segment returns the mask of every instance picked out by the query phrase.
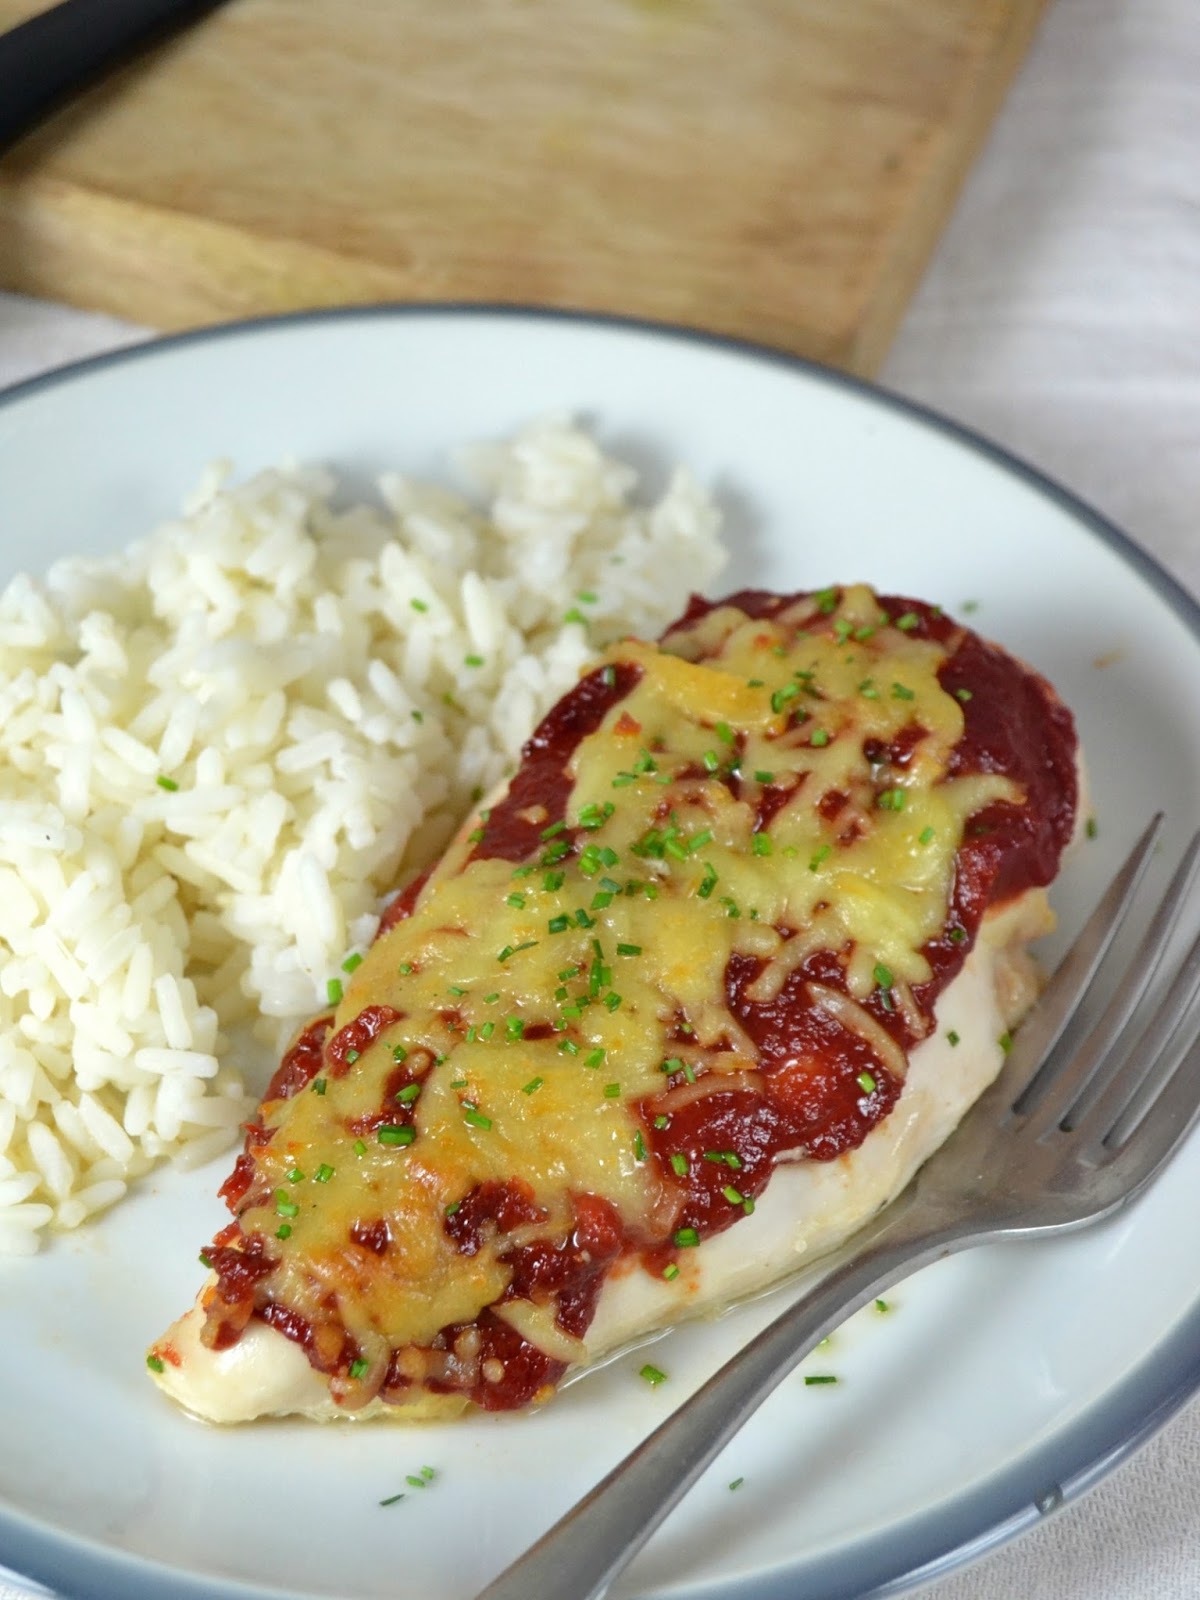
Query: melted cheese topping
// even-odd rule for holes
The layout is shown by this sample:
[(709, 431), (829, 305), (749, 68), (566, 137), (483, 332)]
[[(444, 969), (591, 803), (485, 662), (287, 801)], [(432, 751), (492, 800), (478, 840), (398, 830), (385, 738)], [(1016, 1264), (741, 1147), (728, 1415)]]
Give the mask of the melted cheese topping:
[[(672, 1283), (638, 1270), (614, 1274), (606, 1282), (583, 1344), (566, 1338), (541, 1308), (520, 1301), (502, 1309), (529, 1339), (579, 1371), (688, 1317), (714, 1313), (738, 1298), (753, 1294), (835, 1249), (902, 1190), (919, 1165), (943, 1142), (1003, 1061), (997, 1038), (1017, 1023), (1036, 993), (1024, 942), (1048, 932), (1054, 923), (1043, 892), (1035, 889), (984, 920), (978, 945), (936, 1003), (937, 1031), (914, 1048), (906, 1086), (891, 1116), (858, 1147), (832, 1162), (796, 1162), (778, 1168), (752, 1216), (687, 1252)], [(457, 1416), (467, 1407), (463, 1397), (411, 1389), (402, 1406), (375, 1400), (351, 1413), (335, 1404), (324, 1381), (295, 1344), (262, 1323), (252, 1322), (238, 1344), (216, 1353), (201, 1343), (202, 1309), (194, 1308), (153, 1348), (163, 1368), (154, 1381), (185, 1408), (215, 1423), (237, 1423), (268, 1415), (302, 1414), (317, 1421), (378, 1418), (409, 1421)]]
[[(851, 588), (842, 595), (834, 632), (804, 633), (822, 603), (809, 599), (767, 621), (719, 608), (662, 648), (628, 641), (610, 650), (608, 665), (633, 664), (641, 678), (573, 753), (566, 825), (579, 834), (572, 854), (558, 824), (547, 825), (540, 855), (524, 864), (472, 857), (474, 830), (455, 844), (406, 919), (377, 941), (351, 982), (334, 1021), (339, 1030), (373, 1004), (399, 1013), (343, 1075), (264, 1110), (276, 1133), (258, 1159), (272, 1199), (240, 1214), (243, 1235), (264, 1234), (280, 1264), (270, 1283), (272, 1300), (315, 1320), (330, 1305), (376, 1371), (396, 1346), (426, 1343), (448, 1323), (469, 1322), (504, 1293), (512, 1272), (498, 1257), (526, 1238), (560, 1235), (571, 1223), (573, 1194), (590, 1193), (612, 1204), (631, 1238), (660, 1239), (669, 1230), (679, 1194), (646, 1157), (636, 1102), (664, 1088), (664, 1059), (702, 1073), (753, 1073), (757, 1057), (726, 1005), (725, 972), (735, 954), (765, 961), (758, 992), (768, 999), (798, 962), (818, 948), (846, 953), (848, 994), (816, 995), (902, 1076), (904, 1055), (861, 1005), (885, 969), (898, 997), (930, 976), (921, 948), (943, 929), (964, 822), (987, 803), (1023, 798), (1004, 776), (947, 776), (951, 754), (963, 733), (962, 707), (937, 682), (947, 651), (881, 619), (871, 591)], [(445, 1229), (446, 1217), (479, 1183), (518, 1177), (530, 1185), (544, 1217), (464, 1254)], [(354, 1224), (384, 1219), (392, 1245), (382, 1256), (353, 1239)], [(392, 1085), (410, 1073), (421, 1084), (415, 1101), (397, 1103)], [(904, 760), (870, 757), (904, 743)], [(671, 1042), (682, 1020), (694, 1045)]]

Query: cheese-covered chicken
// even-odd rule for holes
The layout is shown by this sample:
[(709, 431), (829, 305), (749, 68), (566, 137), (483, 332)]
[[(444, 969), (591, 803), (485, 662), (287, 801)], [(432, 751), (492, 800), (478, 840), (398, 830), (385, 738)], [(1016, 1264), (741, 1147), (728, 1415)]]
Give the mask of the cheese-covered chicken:
[(401, 894), (335, 1010), (304, 1029), (276, 1073), (223, 1194), (235, 1218), (204, 1254), (212, 1270), (195, 1307), (150, 1350), (158, 1383), (192, 1412), (219, 1422), (297, 1411), (318, 1417), (425, 1416), (543, 1401), (569, 1371), (672, 1322), (761, 1288), (837, 1244), (895, 1196), (998, 1070), (1007, 1032), (1034, 994), (1024, 945), (1051, 923), (1044, 892), (1077, 825), (1079, 777), (1073, 720), (1044, 680), (932, 607), (857, 586), (789, 597), (746, 591), (718, 604), (697, 601), (659, 644), (616, 644), (538, 727), (506, 792), (472, 819), (435, 870)]

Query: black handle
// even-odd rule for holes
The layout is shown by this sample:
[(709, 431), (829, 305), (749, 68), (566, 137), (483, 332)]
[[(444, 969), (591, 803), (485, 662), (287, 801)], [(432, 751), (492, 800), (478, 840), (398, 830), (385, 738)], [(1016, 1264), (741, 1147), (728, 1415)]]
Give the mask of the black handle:
[(0, 36), (0, 153), (39, 122), (58, 105), (175, 28), (221, 4), (224, 0), (65, 0)]

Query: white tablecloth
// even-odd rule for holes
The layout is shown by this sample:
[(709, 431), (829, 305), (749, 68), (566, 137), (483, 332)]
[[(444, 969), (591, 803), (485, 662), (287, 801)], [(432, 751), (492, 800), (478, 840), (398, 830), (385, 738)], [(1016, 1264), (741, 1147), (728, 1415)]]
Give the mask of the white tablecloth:
[[(1040, 466), (1119, 522), (1193, 590), (1200, 593), (1200, 6), (1193, 0), (1054, 0), (1035, 47), (945, 235), (882, 376), (886, 384), (977, 427)], [(1194, 1405), (1097, 1489), (976, 1567), (930, 1586), (926, 1600), (1200, 1600), (1200, 1406)], [(0, 294), (0, 385), (78, 357), (146, 337), (141, 329)], [(0, 1577), (0, 1600), (18, 1600), (26, 1594)]]

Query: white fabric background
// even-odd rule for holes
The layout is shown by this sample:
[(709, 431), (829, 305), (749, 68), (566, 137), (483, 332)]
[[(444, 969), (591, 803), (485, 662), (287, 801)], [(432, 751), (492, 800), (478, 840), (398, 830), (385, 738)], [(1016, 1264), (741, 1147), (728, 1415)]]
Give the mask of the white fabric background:
[[(1053, 0), (1040, 36), (960, 203), (882, 375), (885, 383), (978, 428), (1034, 462), (1125, 527), (1192, 590), (1200, 593), (1200, 6), (1193, 0)], [(1097, 1489), (976, 1567), (928, 1587), (927, 1600), (1200, 1600), (1200, 1405), (1194, 1405)], [(0, 294), (0, 384), (146, 335), (123, 324)], [(0, 1600), (20, 1600), (31, 1591), (12, 1587), (0, 1573)]]

